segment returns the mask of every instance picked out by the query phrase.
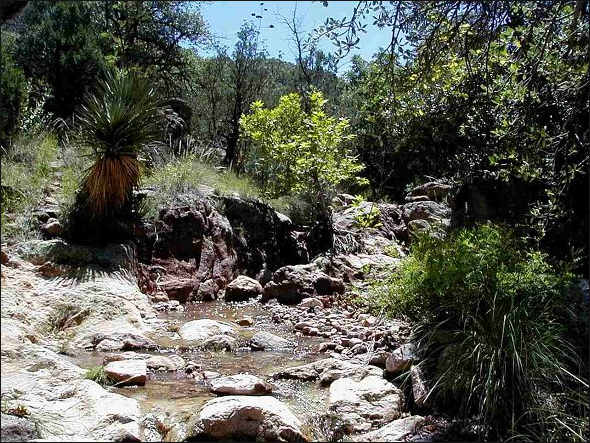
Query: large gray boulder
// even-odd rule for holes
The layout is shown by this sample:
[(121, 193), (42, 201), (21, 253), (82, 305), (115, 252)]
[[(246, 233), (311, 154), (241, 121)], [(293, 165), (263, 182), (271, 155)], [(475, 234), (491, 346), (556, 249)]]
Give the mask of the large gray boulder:
[(208, 401), (188, 422), (186, 440), (194, 439), (209, 440), (224, 440), (255, 439), (259, 441), (277, 441), (281, 442), (302, 441), (307, 441), (301, 430), (301, 423), (285, 405), (273, 397), (267, 396), (227, 396)]
[(349, 434), (365, 432), (383, 425), (394, 420), (400, 416), (404, 402), (403, 393), (391, 383), (379, 376), (371, 375), (359, 381), (349, 378), (341, 378), (331, 383), (329, 391), (329, 411), (333, 419), (333, 424), (337, 433)]

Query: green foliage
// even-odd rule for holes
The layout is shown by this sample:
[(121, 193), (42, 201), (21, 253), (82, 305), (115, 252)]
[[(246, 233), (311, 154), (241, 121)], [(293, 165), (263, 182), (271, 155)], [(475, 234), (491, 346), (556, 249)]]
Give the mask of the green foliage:
[[(575, 315), (567, 309), (573, 278), (572, 274), (555, 272), (540, 252), (524, 250), (508, 231), (493, 225), (483, 225), (471, 230), (463, 229), (443, 239), (422, 235), (412, 246), (412, 253), (388, 279), (375, 284), (372, 290), (375, 306), (390, 315), (406, 315), (418, 323), (416, 335), (423, 348), (428, 350), (427, 358), (435, 386), (431, 394), (436, 401), (448, 405), (457, 405), (457, 413), (469, 417), (474, 413), (482, 426), (482, 433), (493, 439), (519, 435), (531, 437), (535, 432), (553, 432), (553, 439), (581, 440), (587, 421), (588, 403), (575, 404), (560, 394), (570, 389), (575, 393), (588, 388), (587, 383), (575, 376), (583, 365), (567, 331)], [(571, 430), (558, 424), (558, 410), (567, 412), (574, 419), (569, 421)], [(555, 413), (547, 414), (548, 398), (555, 399)]]
[(361, 228), (375, 228), (381, 226), (380, 219), (380, 209), (372, 202), (368, 212), (361, 209), (361, 205), (365, 200), (362, 195), (357, 195), (352, 203), (352, 207), (359, 209), (355, 215), (354, 220), (356, 225)]
[(22, 71), (15, 63), (13, 58), (14, 44), (14, 35), (7, 32), (3, 32), (2, 39), (2, 44), (0, 47), (0, 64), (2, 68), (0, 71), (0, 115), (2, 115), (0, 122), (0, 147), (7, 148), (9, 138), (16, 132), (24, 103), (27, 95), (27, 88), (26, 80)]
[(85, 378), (93, 381), (97, 383), (102, 386), (107, 386), (115, 384), (117, 381), (112, 379), (106, 374), (103, 366), (97, 366), (90, 368), (86, 371)]
[(57, 159), (57, 142), (54, 136), (50, 134), (42, 134), (30, 138), (21, 136), (13, 142), (11, 149), (2, 159), (1, 177), (2, 189), (2, 241), (20, 241), (34, 238), (37, 234), (34, 225), (33, 211), (37, 208), (52, 177), (50, 164)]
[(356, 175), (364, 168), (351, 153), (346, 144), (355, 137), (349, 132), (349, 124), (347, 120), (328, 116), (324, 110), (325, 100), (321, 92), (316, 91), (310, 94), (310, 112), (304, 112), (301, 103), (301, 96), (294, 93), (281, 97), (278, 106), (272, 109), (264, 108), (263, 102), (255, 102), (252, 106), (252, 114), (241, 117), (241, 126), (245, 136), (253, 141), (254, 145), (248, 170), (256, 177), (261, 184), (266, 195), (273, 197), (290, 194), (312, 196), (320, 205), (327, 206), (328, 199), (335, 191), (337, 186), (350, 181), (361, 182)]

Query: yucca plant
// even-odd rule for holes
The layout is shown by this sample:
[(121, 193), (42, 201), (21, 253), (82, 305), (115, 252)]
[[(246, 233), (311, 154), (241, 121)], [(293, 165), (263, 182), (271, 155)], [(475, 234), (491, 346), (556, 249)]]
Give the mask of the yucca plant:
[(81, 194), (83, 202), (91, 217), (100, 218), (117, 214), (128, 204), (134, 188), (138, 185), (144, 161), (148, 155), (162, 145), (164, 125), (168, 123), (181, 124), (180, 118), (169, 108), (163, 106), (150, 81), (136, 73), (130, 73), (119, 70), (110, 70), (99, 84), (96, 93), (87, 95), (79, 113), (79, 134), (78, 141), (81, 146), (89, 149), (94, 161), (91, 167), (87, 170), (82, 183)]

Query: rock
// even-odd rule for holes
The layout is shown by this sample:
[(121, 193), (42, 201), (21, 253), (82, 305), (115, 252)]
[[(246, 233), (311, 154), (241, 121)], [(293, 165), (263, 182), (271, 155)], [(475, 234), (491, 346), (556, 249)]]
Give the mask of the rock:
[(118, 361), (114, 361), (108, 364), (104, 368), (105, 374), (109, 377), (117, 381), (119, 385), (144, 385), (147, 378), (147, 366), (145, 361), (141, 360), (120, 360)]
[(417, 365), (413, 365), (410, 369), (410, 374), (412, 385), (412, 391), (415, 404), (419, 407), (425, 406), (428, 401), (427, 397), (429, 392), (425, 380), (422, 369)]
[(222, 334), (218, 335), (215, 335), (207, 339), (200, 344), (203, 349), (215, 351), (230, 351), (236, 348), (237, 342), (237, 338), (227, 335)]
[(285, 405), (273, 397), (267, 396), (227, 396), (208, 401), (188, 422), (186, 440), (231, 440), (250, 439), (260, 441), (277, 441), (281, 442), (302, 441), (307, 441), (301, 430), (301, 423)]
[(401, 346), (395, 350), (387, 357), (386, 362), (386, 371), (390, 373), (395, 374), (402, 372), (410, 368), (413, 362), (416, 358), (416, 349), (413, 343), (408, 343)]
[(61, 235), (63, 231), (63, 227), (58, 220), (54, 218), (50, 218), (45, 224), (41, 226), (41, 231), (48, 236), (54, 237)]
[(329, 410), (334, 418), (334, 425), (337, 431), (346, 434), (365, 432), (394, 420), (400, 416), (403, 405), (403, 393), (391, 383), (379, 376), (368, 376), (359, 381), (349, 378), (341, 378), (331, 383), (329, 391)]
[(263, 290), (262, 285), (257, 281), (244, 275), (240, 275), (227, 286), (225, 292), (225, 301), (239, 301), (257, 297), (262, 294)]
[(168, 299), (172, 300), (176, 300), (180, 302), (184, 303), (188, 301), (193, 291), (195, 286), (195, 282), (193, 279), (185, 278), (176, 278), (171, 280), (161, 282), (160, 287), (166, 294)]
[(6, 265), (10, 260), (9, 256), (8, 255), (4, 250), (0, 250), (0, 262), (2, 265)]
[(272, 387), (265, 381), (251, 374), (240, 374), (235, 375), (215, 378), (211, 383), (211, 390), (213, 393), (227, 395), (266, 395), (271, 393)]
[(249, 316), (245, 316), (235, 321), (239, 326), (248, 327), (253, 325), (255, 323), (254, 322), (253, 318)]
[(448, 195), (452, 188), (450, 185), (442, 183), (433, 182), (429, 182), (422, 185), (418, 186), (411, 190), (410, 195), (411, 197), (422, 196), (426, 196), (432, 200), (440, 202)]
[(374, 442), (382, 442), (405, 441), (409, 437), (416, 433), (417, 429), (425, 422), (424, 418), (420, 416), (411, 416), (395, 420), (376, 430), (363, 434), (355, 439), (355, 441)]
[(201, 283), (198, 288), (196, 296), (196, 299), (202, 301), (211, 301), (216, 299), (219, 291), (219, 287), (215, 280), (210, 279)]
[(381, 376), (383, 371), (375, 366), (355, 364), (355, 363), (337, 358), (329, 358), (320, 360), (304, 365), (288, 368), (275, 373), (271, 376), (276, 379), (295, 379), (307, 381), (319, 380), (321, 384), (326, 385), (340, 378), (347, 377), (355, 380), (359, 380), (369, 375)]
[(386, 368), (386, 361), (390, 354), (389, 352), (385, 351), (381, 350), (383, 351), (378, 351), (372, 354), (370, 360), (369, 359), (369, 364), (382, 368)]
[(298, 305), (299, 307), (304, 308), (317, 308), (315, 307), (323, 308), (323, 304), (322, 301), (317, 298), (312, 297), (310, 298), (306, 298), (301, 301)]
[(186, 323), (180, 328), (179, 333), (180, 337), (184, 340), (194, 342), (198, 345), (201, 344), (210, 338), (219, 335), (227, 335), (232, 337), (236, 335), (236, 327), (229, 323), (224, 323), (208, 319), (200, 319), (198, 320), (194, 320)]
[(408, 223), (414, 220), (425, 220), (431, 223), (437, 221), (442, 223), (448, 225), (451, 214), (451, 211), (449, 207), (445, 205), (431, 201), (422, 201), (409, 203), (404, 205), (402, 215), (404, 220)]
[(203, 379), (206, 380), (212, 380), (222, 376), (221, 375), (221, 374), (217, 372), (213, 371), (203, 371), (202, 374)]
[(250, 341), (250, 346), (254, 351), (261, 350), (271, 351), (291, 350), (296, 347), (296, 343), (273, 334), (269, 332), (263, 331), (259, 331), (253, 335)]
[(175, 371), (184, 368), (186, 364), (181, 356), (175, 355), (166, 356), (162, 355), (142, 354), (131, 351), (120, 353), (113, 353), (105, 355), (103, 359), (103, 366), (113, 361), (128, 360), (145, 360), (148, 369), (156, 370)]
[(46, 262), (37, 268), (38, 272), (45, 277), (52, 278), (62, 275), (66, 272), (64, 268), (51, 262)]
[(51, 240), (33, 240), (17, 244), (14, 249), (14, 253), (28, 260), (34, 264), (40, 265), (48, 261), (58, 264), (67, 264), (79, 267), (82, 266), (96, 264), (110, 269), (117, 268), (131, 268), (133, 255), (132, 251), (128, 246), (121, 244), (113, 244), (102, 247), (93, 247), (70, 244), (61, 239), (55, 239)]
[(36, 425), (27, 418), (1, 413), (1, 419), (0, 438), (2, 442), (17, 441), (26, 441), (36, 439), (40, 437), (36, 428)]
[(313, 297), (319, 295), (340, 294), (344, 292), (344, 282), (339, 278), (333, 278), (322, 272), (317, 270), (317, 265), (313, 264), (303, 265), (286, 266), (279, 269), (273, 274), (272, 281), (265, 285), (262, 299), (263, 303), (269, 300), (275, 298), (281, 303), (293, 304), (298, 303), (305, 298)]
[(139, 350), (153, 350), (157, 348), (157, 345), (152, 341), (140, 335), (129, 333), (114, 333), (107, 335), (98, 332), (88, 339), (88, 346), (102, 352), (124, 351)]

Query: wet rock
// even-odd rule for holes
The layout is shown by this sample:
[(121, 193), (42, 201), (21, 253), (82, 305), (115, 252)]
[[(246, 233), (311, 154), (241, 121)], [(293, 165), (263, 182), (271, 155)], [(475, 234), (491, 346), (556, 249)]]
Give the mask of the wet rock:
[(254, 322), (253, 318), (249, 316), (245, 316), (235, 321), (239, 326), (248, 327), (253, 325), (255, 323)]
[(227, 286), (225, 292), (225, 300), (230, 301), (239, 301), (257, 297), (262, 294), (263, 289), (261, 284), (258, 281), (244, 275), (240, 275)]
[(235, 336), (237, 332), (236, 327), (231, 324), (208, 319), (200, 319), (185, 323), (179, 330), (179, 334), (182, 339), (200, 344), (204, 342), (208, 339), (214, 336), (221, 335)]
[(327, 385), (340, 378), (346, 377), (359, 380), (369, 375), (382, 376), (382, 370), (376, 367), (368, 365), (362, 365), (337, 358), (329, 358), (303, 365), (285, 369), (272, 374), (274, 379), (295, 379), (307, 381), (319, 380), (321, 384)]
[(259, 441), (277, 441), (281, 442), (300, 441), (307, 441), (301, 430), (301, 423), (285, 405), (273, 397), (267, 396), (227, 396), (208, 401), (188, 422), (186, 439), (211, 439), (222, 440), (255, 439)]
[(108, 364), (104, 368), (105, 374), (109, 377), (117, 381), (119, 385), (144, 385), (147, 378), (147, 366), (145, 361), (141, 360), (120, 360), (118, 361), (114, 361)]
[(329, 391), (329, 412), (333, 414), (335, 427), (340, 432), (347, 434), (365, 432), (394, 420), (400, 416), (403, 405), (403, 393), (391, 383), (379, 376), (368, 376), (359, 381), (349, 378), (341, 378), (331, 383)]
[(402, 372), (410, 368), (413, 362), (416, 358), (416, 350), (415, 345), (411, 343), (408, 343), (401, 346), (396, 349), (387, 357), (386, 362), (386, 371), (390, 373), (395, 374)]
[(27, 418), (10, 415), (2, 413), (1, 416), (0, 439), (4, 442), (17, 441), (26, 441), (35, 439), (40, 437), (36, 428), (36, 425)]
[(417, 429), (425, 423), (424, 417), (419, 416), (411, 416), (395, 420), (376, 430), (363, 434), (355, 439), (355, 441), (374, 442), (382, 442), (405, 441), (409, 437), (416, 433)]
[(260, 350), (264, 350), (268, 351), (271, 350), (276, 351), (287, 350), (291, 350), (296, 347), (296, 343), (278, 336), (266, 331), (259, 331), (253, 335), (250, 341), (250, 346), (254, 351)]
[(216, 378), (211, 382), (211, 386), (210, 388), (213, 393), (227, 395), (266, 395), (271, 393), (272, 387), (265, 381), (251, 374), (237, 374), (235, 375)]

